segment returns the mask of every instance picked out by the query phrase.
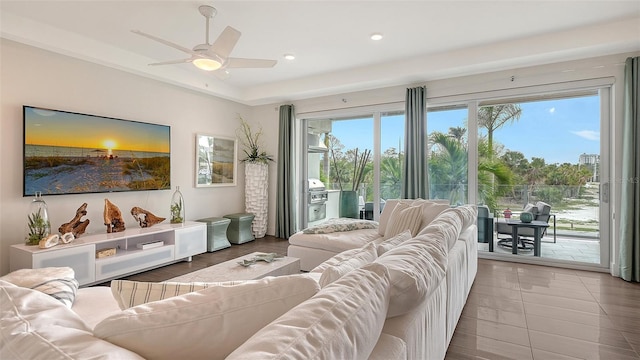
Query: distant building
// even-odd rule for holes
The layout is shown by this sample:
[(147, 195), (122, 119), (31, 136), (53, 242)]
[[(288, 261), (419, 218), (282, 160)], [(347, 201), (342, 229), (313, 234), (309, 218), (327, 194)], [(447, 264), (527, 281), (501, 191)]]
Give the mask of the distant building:
[(582, 153), (579, 158), (579, 166), (585, 166), (592, 171), (592, 175), (590, 181), (593, 182), (599, 182), (600, 180), (599, 168), (600, 160), (600, 154), (590, 154)]

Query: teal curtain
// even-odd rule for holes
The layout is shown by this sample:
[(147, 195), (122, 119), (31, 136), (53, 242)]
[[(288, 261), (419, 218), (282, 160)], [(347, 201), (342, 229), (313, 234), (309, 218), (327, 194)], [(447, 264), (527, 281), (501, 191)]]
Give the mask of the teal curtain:
[(622, 172), (622, 195), (620, 221), (620, 246), (619, 261), (621, 278), (628, 281), (640, 282), (640, 144), (640, 72), (639, 68), (640, 56), (626, 59), (625, 70), (624, 97), (623, 103), (624, 109)]
[(407, 199), (429, 199), (429, 194), (427, 162), (426, 101), (426, 91), (425, 87), (407, 88), (405, 107), (405, 152), (402, 183), (401, 186), (401, 197)]
[(295, 232), (295, 217), (294, 186), (293, 152), (292, 148), (293, 138), (292, 130), (295, 117), (294, 105), (282, 105), (279, 109), (279, 132), (277, 174), (277, 186), (276, 223), (275, 236), (287, 239)]

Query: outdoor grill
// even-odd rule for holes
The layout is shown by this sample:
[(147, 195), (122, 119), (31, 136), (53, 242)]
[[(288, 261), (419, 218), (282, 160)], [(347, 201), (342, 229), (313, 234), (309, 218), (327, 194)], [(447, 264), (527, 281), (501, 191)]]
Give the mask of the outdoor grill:
[(318, 221), (326, 218), (326, 202), (328, 198), (328, 193), (325, 188), (324, 184), (318, 179), (308, 179), (308, 222)]

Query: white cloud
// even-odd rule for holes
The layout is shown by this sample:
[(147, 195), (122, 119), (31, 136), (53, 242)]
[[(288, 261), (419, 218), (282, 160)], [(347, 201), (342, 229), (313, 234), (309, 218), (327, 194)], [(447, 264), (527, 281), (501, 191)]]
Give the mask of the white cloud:
[(555, 107), (553, 107), (548, 110), (550, 114), (554, 114), (555, 112)]
[(599, 141), (600, 137), (600, 136), (599, 132), (588, 130), (582, 130), (578, 131), (572, 131), (572, 133), (578, 136), (588, 140)]

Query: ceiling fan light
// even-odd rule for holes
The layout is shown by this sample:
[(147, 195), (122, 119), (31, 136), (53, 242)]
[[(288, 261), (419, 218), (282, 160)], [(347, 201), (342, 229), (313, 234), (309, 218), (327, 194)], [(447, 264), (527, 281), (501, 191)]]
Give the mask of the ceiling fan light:
[(194, 60), (193, 59), (193, 64), (200, 69), (207, 71), (211, 71), (218, 70), (223, 65), (220, 62), (212, 59), (206, 58), (199, 58)]

